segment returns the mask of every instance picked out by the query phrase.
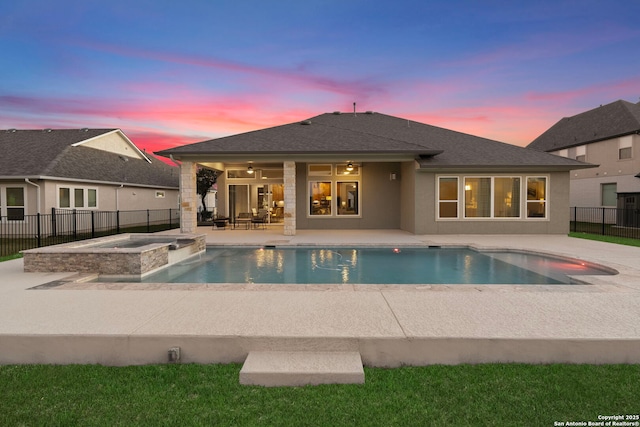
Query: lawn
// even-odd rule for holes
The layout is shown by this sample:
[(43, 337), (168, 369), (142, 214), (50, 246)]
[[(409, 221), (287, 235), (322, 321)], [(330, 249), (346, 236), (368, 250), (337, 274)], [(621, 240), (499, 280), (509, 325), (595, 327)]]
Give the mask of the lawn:
[(630, 238), (613, 236), (605, 235), (592, 234), (581, 232), (572, 232), (568, 234), (571, 237), (600, 241), (610, 243), (632, 246), (640, 246), (640, 239), (636, 239)]
[(333, 385), (281, 388), (268, 388), (238, 385), (239, 365), (157, 365), (132, 367), (16, 365), (0, 366), (0, 426), (91, 426), (98, 425), (121, 426), (261, 426), (422, 426), (426, 425), (459, 426), (553, 426), (555, 422), (580, 421), (598, 421), (598, 415), (632, 415), (640, 413), (640, 365), (549, 365), (488, 364), (448, 366), (406, 367), (393, 369), (365, 368), (366, 381), (365, 385)]

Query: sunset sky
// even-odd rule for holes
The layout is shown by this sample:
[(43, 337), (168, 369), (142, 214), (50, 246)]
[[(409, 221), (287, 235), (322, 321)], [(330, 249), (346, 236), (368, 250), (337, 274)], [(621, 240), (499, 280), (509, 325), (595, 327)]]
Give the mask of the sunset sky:
[(351, 111), (356, 101), (358, 111), (376, 111), (518, 145), (526, 145), (564, 116), (569, 116), (621, 99), (636, 103), (640, 100), (640, 0), (514, 1), (451, 0), (447, 1), (274, 0), (270, 1), (122, 0), (19, 0), (0, 3), (0, 129), (67, 128), (120, 128), (141, 148), (151, 152), (193, 142), (301, 120), (324, 112)]

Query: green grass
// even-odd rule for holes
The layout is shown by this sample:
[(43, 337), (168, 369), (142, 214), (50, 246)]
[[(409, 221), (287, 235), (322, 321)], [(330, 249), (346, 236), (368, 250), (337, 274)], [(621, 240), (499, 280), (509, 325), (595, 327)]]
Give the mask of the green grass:
[(365, 368), (366, 385), (332, 385), (283, 388), (268, 388), (238, 385), (239, 365), (160, 365), (132, 367), (17, 365), (0, 366), (0, 425), (7, 426), (200, 426), (425, 426), (484, 426), (502, 425), (517, 426), (551, 426), (556, 421), (596, 421), (599, 414), (638, 414), (640, 410), (640, 365), (544, 365), (489, 364), (449, 366), (407, 367), (393, 369)]
[(19, 254), (14, 254), (6, 256), (0, 256), (0, 262), (6, 261), (19, 258), (22, 258), (23, 256), (22, 254), (18, 253)]
[(624, 245), (640, 247), (640, 239), (635, 239), (622, 237), (592, 234), (580, 232), (571, 232), (568, 236), (572, 237), (605, 242)]

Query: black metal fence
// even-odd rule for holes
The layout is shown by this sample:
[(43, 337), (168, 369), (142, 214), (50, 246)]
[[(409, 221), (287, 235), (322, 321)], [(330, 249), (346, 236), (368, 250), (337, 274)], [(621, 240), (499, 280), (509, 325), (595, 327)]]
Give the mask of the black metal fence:
[(627, 209), (600, 207), (596, 208), (584, 207), (571, 207), (571, 219), (570, 230), (574, 232), (582, 232), (601, 235), (640, 239), (640, 209)]
[(179, 228), (180, 224), (179, 209), (151, 210), (115, 211), (65, 210), (53, 209), (51, 214), (26, 215), (19, 221), (11, 220), (6, 217), (0, 217), (0, 256), (6, 256), (16, 254), (23, 250), (122, 233), (153, 232)]

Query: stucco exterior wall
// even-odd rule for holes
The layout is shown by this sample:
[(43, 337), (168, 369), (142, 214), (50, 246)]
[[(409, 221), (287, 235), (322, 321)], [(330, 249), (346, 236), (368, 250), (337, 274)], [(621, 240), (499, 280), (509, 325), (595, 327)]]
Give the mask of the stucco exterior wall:
[[(178, 190), (138, 187), (98, 184), (48, 180), (36, 182), (41, 186), (42, 213), (50, 213), (51, 208), (58, 208), (58, 195), (60, 187), (72, 188), (91, 188), (97, 190), (97, 207), (89, 209), (105, 211), (126, 210), (135, 210), (178, 209)], [(164, 198), (156, 197), (156, 191), (164, 192)], [(35, 214), (35, 206), (30, 213)], [(35, 187), (31, 186), (33, 190), (35, 195)]]
[[(303, 163), (296, 163), (296, 175), (297, 189), (296, 202), (297, 206), (296, 223), (298, 229), (400, 229), (401, 193), (401, 183), (403, 179), (400, 163), (394, 162), (386, 163), (372, 162), (361, 164), (361, 175), (352, 179), (360, 181), (359, 195), (361, 216), (355, 217), (313, 217), (309, 216), (307, 165)], [(391, 179), (391, 173), (395, 174), (396, 179)], [(317, 180), (323, 180), (319, 176)]]
[(401, 229), (416, 234), (416, 217), (415, 213), (416, 199), (416, 166), (414, 161), (409, 162), (403, 162), (401, 165), (401, 190), (400, 192), (401, 208), (400, 216), (401, 214), (400, 227)]
[[(416, 230), (426, 230), (415, 234), (554, 234), (565, 234), (569, 232), (569, 172), (559, 172), (548, 174), (531, 174), (538, 176), (544, 175), (549, 177), (548, 190), (548, 214), (546, 219), (466, 219), (462, 218), (454, 219), (436, 219), (437, 206), (436, 193), (436, 173), (418, 173), (418, 190), (424, 193), (429, 206), (422, 208), (425, 215), (417, 216), (416, 225)], [(484, 174), (447, 174), (447, 176), (480, 176)], [(504, 175), (520, 176), (527, 176), (519, 172)], [(497, 176), (500, 174), (486, 174), (486, 176)]]

